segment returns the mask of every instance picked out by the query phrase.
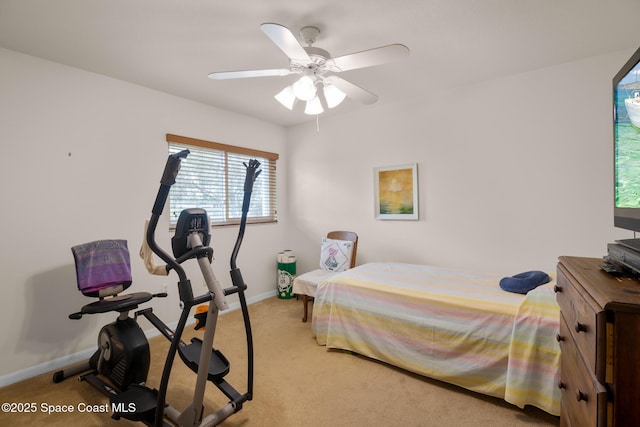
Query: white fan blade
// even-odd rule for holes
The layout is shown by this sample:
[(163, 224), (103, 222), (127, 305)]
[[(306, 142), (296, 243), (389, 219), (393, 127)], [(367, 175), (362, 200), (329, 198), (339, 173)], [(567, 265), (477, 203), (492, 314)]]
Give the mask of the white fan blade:
[(255, 70), (235, 71), (213, 72), (208, 75), (209, 78), (217, 80), (258, 77), (284, 76), (294, 73), (288, 69), (264, 69), (262, 70)]
[(260, 27), (263, 32), (293, 61), (302, 62), (311, 62), (311, 59), (308, 54), (290, 30), (282, 25), (273, 23), (263, 23)]
[(401, 44), (394, 44), (337, 57), (332, 59), (333, 64), (329, 67), (335, 72), (351, 70), (378, 65), (391, 62), (400, 59), (409, 55), (409, 49), (405, 46)]
[(378, 96), (366, 90), (335, 75), (325, 77), (325, 82), (332, 84), (340, 90), (345, 93), (347, 97), (348, 97), (364, 104), (373, 104), (378, 100)]

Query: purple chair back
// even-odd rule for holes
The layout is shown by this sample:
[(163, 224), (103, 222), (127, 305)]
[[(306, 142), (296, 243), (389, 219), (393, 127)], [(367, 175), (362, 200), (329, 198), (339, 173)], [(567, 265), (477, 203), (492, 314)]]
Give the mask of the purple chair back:
[(71, 248), (75, 261), (76, 273), (78, 289), (86, 296), (102, 296), (100, 291), (121, 285), (121, 288), (110, 293), (117, 293), (129, 287), (132, 281), (129, 252), (126, 240), (99, 240), (75, 246)]

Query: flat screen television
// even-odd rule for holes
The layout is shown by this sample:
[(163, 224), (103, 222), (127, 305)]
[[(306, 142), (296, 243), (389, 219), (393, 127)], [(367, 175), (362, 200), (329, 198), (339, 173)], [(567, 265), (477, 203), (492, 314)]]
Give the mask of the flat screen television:
[(640, 49), (638, 49), (613, 78), (613, 108), (614, 156), (614, 226), (635, 231), (640, 231)]

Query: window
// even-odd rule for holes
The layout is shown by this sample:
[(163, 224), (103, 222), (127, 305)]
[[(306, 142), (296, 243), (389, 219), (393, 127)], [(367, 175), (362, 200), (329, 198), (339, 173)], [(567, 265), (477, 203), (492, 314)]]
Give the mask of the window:
[(182, 161), (180, 172), (169, 194), (170, 225), (174, 227), (182, 210), (196, 207), (206, 209), (212, 226), (239, 224), (241, 216), (246, 169), (243, 163), (247, 163), (251, 159), (257, 159), (261, 164), (261, 172), (254, 184), (247, 223), (277, 222), (276, 193), (276, 163), (278, 154), (222, 144), (175, 135), (167, 134), (166, 138), (169, 145), (170, 154), (186, 149), (190, 151), (189, 156)]

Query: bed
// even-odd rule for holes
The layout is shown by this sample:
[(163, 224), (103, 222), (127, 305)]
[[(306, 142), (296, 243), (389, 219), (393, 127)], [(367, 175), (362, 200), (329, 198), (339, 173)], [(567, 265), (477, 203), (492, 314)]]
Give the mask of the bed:
[(553, 289), (553, 281), (522, 295), (501, 290), (498, 282), (504, 275), (484, 274), (430, 266), (396, 263), (368, 263), (341, 273), (319, 284), (316, 292), (312, 320), (312, 329), (318, 344), (329, 348), (347, 350), (432, 378), (454, 384), (476, 392), (500, 398), (519, 407), (535, 406), (553, 415), (560, 415), (560, 391), (558, 387), (560, 359), (560, 349), (556, 339), (559, 329), (559, 310)]

